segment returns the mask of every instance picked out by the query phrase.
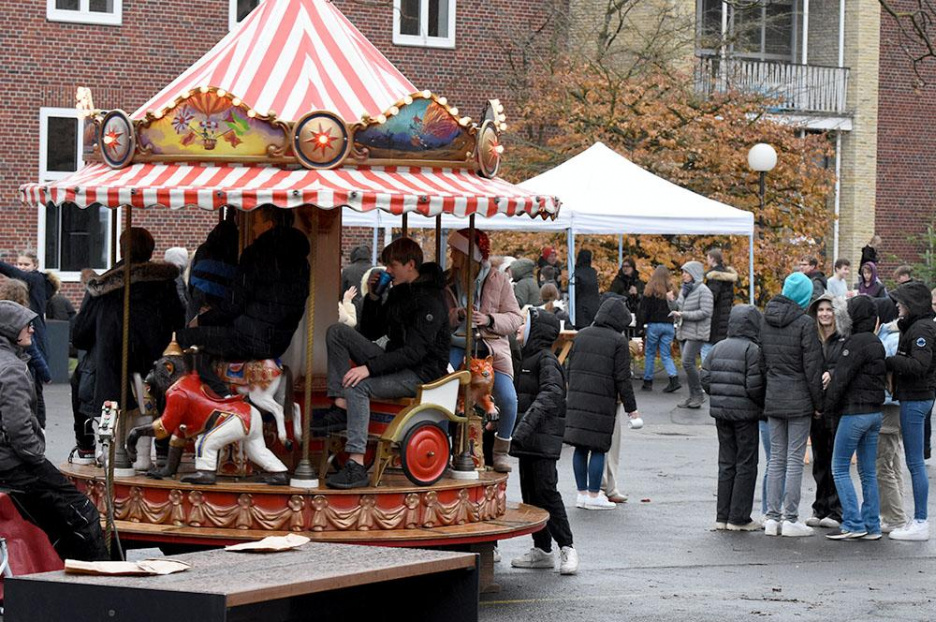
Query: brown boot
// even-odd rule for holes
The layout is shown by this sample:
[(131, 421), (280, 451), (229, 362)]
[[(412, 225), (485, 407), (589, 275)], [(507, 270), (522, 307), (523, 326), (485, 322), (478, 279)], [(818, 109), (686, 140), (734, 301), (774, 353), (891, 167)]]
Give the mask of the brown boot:
[(493, 467), (494, 471), (502, 473), (508, 473), (513, 470), (508, 460), (508, 453), (510, 446), (510, 440), (505, 440), (495, 435), (495, 438), (492, 452), (493, 456)]

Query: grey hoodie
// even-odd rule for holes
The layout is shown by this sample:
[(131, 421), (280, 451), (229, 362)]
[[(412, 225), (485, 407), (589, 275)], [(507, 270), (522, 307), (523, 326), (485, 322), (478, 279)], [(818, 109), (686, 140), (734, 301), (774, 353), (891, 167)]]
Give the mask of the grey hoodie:
[(13, 301), (0, 301), (0, 471), (12, 470), (24, 463), (37, 464), (44, 460), (45, 442), (37, 415), (36, 395), (32, 377), (27, 366), (28, 357), (16, 342), (22, 329), (37, 318), (37, 314)]
[(531, 260), (524, 257), (513, 262), (510, 266), (511, 275), (514, 282), (514, 294), (521, 309), (527, 305), (538, 306), (543, 304), (539, 287), (534, 276), (535, 263)]
[(710, 289), (702, 282), (704, 277), (704, 269), (701, 263), (696, 261), (690, 261), (682, 266), (682, 270), (690, 275), (693, 279), (693, 285), (687, 296), (682, 289), (677, 300), (669, 303), (670, 309), (682, 312), (681, 318), (677, 326), (676, 337), (678, 341), (691, 340), (708, 341), (710, 336), (711, 322), (714, 305), (714, 298)]

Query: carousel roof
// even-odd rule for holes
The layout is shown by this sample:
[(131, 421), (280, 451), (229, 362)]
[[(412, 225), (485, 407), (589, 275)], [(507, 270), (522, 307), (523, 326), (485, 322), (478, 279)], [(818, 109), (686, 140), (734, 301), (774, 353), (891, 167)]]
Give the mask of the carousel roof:
[(138, 163), (117, 171), (104, 164), (93, 164), (58, 182), (23, 185), (21, 192), (26, 201), (35, 205), (73, 203), (82, 208), (97, 204), (112, 208), (127, 205), (139, 208), (159, 206), (175, 209), (193, 205), (208, 210), (229, 206), (248, 211), (266, 203), (289, 209), (310, 203), (324, 209), (346, 206), (361, 212), (379, 209), (396, 214), (415, 213), (431, 216), (446, 213), (462, 216), (477, 214), (484, 216), (529, 214), (550, 217), (559, 209), (553, 197), (537, 195), (499, 179), (484, 179), (466, 169), (415, 167), (351, 167), (326, 170), (286, 169), (268, 166)]
[(182, 93), (205, 86), (216, 87), (237, 95), (248, 105), (261, 114), (275, 113), (281, 120), (294, 121), (311, 110), (330, 110), (351, 123), (366, 114), (375, 117), (417, 89), (380, 51), (363, 36), (331, 2), (324, 0), (263, 0), (249, 16), (197, 62), (130, 116), (135, 120), (143, 119), (148, 111), (155, 113), (171, 104)]

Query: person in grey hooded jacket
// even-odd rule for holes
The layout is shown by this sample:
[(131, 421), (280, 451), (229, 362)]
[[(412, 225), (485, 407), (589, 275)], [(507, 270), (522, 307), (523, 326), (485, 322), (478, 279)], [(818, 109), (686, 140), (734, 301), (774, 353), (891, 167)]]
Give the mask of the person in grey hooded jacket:
[(667, 296), (673, 317), (677, 323), (676, 337), (682, 344), (682, 365), (686, 373), (690, 391), (690, 395), (686, 401), (679, 403), (677, 407), (699, 409), (704, 401), (704, 397), (697, 363), (703, 344), (709, 340), (714, 304), (714, 298), (710, 289), (703, 283), (704, 269), (700, 262), (690, 261), (682, 265), (682, 286), (677, 299), (671, 291)]
[(45, 438), (37, 416), (35, 387), (27, 366), (25, 350), (32, 341), (37, 314), (13, 301), (0, 301), (0, 487), (6, 488), (22, 516), (43, 530), (62, 559), (69, 558), (93, 561), (108, 558), (98, 512), (93, 503), (81, 493), (44, 457)]
[(537, 283), (534, 273), (535, 264), (532, 260), (525, 258), (521, 258), (510, 264), (510, 271), (514, 284), (514, 293), (521, 310), (528, 305), (537, 306), (543, 304), (540, 292), (540, 287)]
[(755, 306), (740, 305), (731, 308), (727, 329), (727, 338), (714, 345), (710, 354), (703, 362), (701, 378), (703, 386), (711, 397), (710, 414), (715, 418), (719, 444), (719, 470), (717, 494), (716, 530), (747, 531), (759, 529), (760, 525), (751, 518), (758, 463), (758, 420), (762, 418), (766, 383), (759, 342), (762, 316)]

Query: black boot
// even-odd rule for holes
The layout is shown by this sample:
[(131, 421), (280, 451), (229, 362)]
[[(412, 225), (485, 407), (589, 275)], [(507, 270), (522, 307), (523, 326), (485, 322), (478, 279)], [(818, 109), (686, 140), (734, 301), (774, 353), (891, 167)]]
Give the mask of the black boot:
[(669, 379), (669, 384), (663, 390), (664, 393), (671, 393), (683, 388), (679, 382), (678, 376), (670, 376)]
[(276, 472), (274, 473), (268, 473), (262, 478), (265, 484), (277, 486), (284, 486), (289, 485), (289, 478), (287, 472)]
[(203, 485), (210, 485), (216, 483), (216, 475), (214, 472), (205, 470), (198, 470), (196, 473), (182, 477), (180, 482)]
[(653, 381), (644, 379), (641, 388), (641, 390), (646, 391), (652, 391)]

